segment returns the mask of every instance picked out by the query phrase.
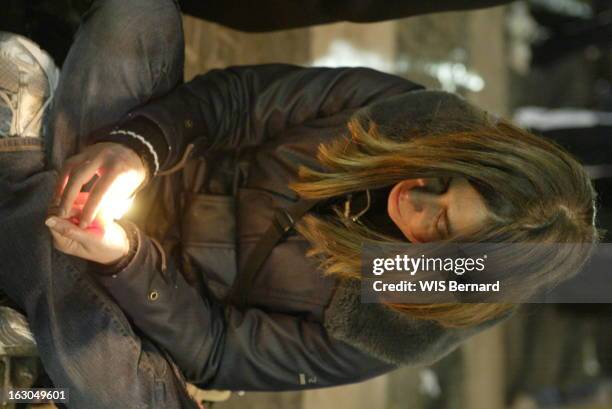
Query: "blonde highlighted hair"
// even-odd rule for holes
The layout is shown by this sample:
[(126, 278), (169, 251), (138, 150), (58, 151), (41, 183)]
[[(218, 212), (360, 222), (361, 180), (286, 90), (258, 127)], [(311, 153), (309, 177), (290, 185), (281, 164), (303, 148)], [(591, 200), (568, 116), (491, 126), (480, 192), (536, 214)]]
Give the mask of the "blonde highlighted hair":
[[(290, 186), (305, 199), (324, 199), (361, 191), (391, 186), (406, 179), (419, 178), (462, 177), (467, 179), (483, 197), (493, 217), (477, 234), (450, 239), (463, 242), (556, 243), (577, 244), (574, 252), (571, 246), (562, 246), (563, 250), (551, 255), (548, 266), (531, 273), (527, 279), (513, 283), (519, 291), (530, 293), (566, 279), (578, 271), (585, 262), (594, 244), (598, 242), (601, 233), (595, 227), (595, 193), (589, 178), (580, 164), (566, 151), (550, 141), (532, 134), (505, 121), (463, 124), (447, 122), (433, 127), (410, 130), (407, 134), (386, 135), (379, 131), (379, 126), (367, 117), (355, 117), (349, 123), (349, 136), (319, 147), (318, 159), (325, 170), (301, 168), (299, 181)], [(352, 279), (361, 279), (361, 251), (364, 244), (398, 243), (398, 240), (342, 217), (307, 215), (298, 226), (298, 231), (312, 243), (309, 255), (318, 257), (325, 273)], [(474, 325), (496, 317), (512, 308), (511, 304), (388, 304), (393, 308), (416, 318), (434, 320), (444, 326), (455, 327)], [(589, 251), (583, 251), (584, 243), (589, 243)]]

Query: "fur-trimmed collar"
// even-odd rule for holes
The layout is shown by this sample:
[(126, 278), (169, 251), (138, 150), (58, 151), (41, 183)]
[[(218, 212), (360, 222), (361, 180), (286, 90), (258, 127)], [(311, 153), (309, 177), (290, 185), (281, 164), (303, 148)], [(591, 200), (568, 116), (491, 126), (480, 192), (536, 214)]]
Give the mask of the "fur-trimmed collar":
[(492, 326), (508, 316), (477, 326), (465, 329), (445, 328), (431, 321), (413, 319), (382, 304), (360, 303), (361, 285), (358, 280), (341, 280), (325, 313), (324, 325), (331, 336), (347, 343), (383, 361), (394, 364), (428, 365), (438, 360), (452, 351), (463, 341), (474, 334)]

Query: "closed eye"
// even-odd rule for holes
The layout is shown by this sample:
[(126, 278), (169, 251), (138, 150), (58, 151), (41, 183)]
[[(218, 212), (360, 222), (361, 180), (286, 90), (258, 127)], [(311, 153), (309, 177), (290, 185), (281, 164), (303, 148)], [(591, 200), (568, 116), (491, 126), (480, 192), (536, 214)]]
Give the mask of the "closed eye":
[[(436, 224), (437, 229), (439, 234), (442, 239), (451, 237), (450, 223), (449, 222), (447, 209), (445, 208), (441, 210), (440, 214), (437, 219)], [(444, 178), (440, 178), (441, 185), (440, 194), (446, 193), (450, 187), (453, 178), (449, 177)]]
[(445, 209), (442, 209), (439, 214), (436, 220), (436, 227), (438, 234), (441, 239), (445, 239), (449, 237), (450, 235), (447, 213)]
[(443, 212), (443, 218), (442, 216), (444, 230), (443, 228), (443, 230), (445, 233), (445, 238), (447, 238), (452, 237), (453, 233), (452, 233), (447, 210), (446, 212), (446, 208)]

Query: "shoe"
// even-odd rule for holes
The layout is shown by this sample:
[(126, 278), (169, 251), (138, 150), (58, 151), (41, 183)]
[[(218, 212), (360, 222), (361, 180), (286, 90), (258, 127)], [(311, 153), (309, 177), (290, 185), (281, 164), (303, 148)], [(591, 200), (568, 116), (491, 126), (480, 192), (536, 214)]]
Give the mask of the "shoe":
[(0, 306), (0, 357), (11, 356), (37, 356), (37, 351), (36, 344), (26, 319), (24, 315), (9, 307), (5, 306)]
[(0, 32), (0, 138), (13, 137), (41, 137), (44, 131), (43, 126), (46, 109), (51, 103), (59, 77), (59, 71), (50, 56), (33, 42), (26, 38), (12, 33)]

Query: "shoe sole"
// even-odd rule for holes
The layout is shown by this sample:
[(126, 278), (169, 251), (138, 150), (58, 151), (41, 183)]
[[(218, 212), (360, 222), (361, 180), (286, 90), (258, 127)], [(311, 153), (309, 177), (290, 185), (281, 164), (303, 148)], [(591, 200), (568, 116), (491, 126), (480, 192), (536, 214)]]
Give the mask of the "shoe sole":
[(50, 88), (50, 94), (53, 94), (59, 80), (59, 70), (52, 58), (47, 52), (43, 50), (35, 43), (29, 39), (20, 35), (7, 32), (0, 32), (0, 43), (6, 41), (15, 41), (25, 49), (41, 67), (47, 78)]
[[(47, 82), (49, 95), (44, 103), (41, 107), (41, 111), (36, 115), (40, 115), (38, 120), (42, 121), (42, 127), (40, 130), (40, 136), (45, 133), (45, 117), (53, 100), (54, 95), (59, 81), (60, 73), (51, 56), (34, 42), (27, 38), (13, 33), (0, 31), (0, 44), (4, 43), (9, 44), (13, 42), (14, 46), (21, 47), (29, 56), (39, 66), (43, 73)], [(23, 129), (29, 129), (27, 127)]]

